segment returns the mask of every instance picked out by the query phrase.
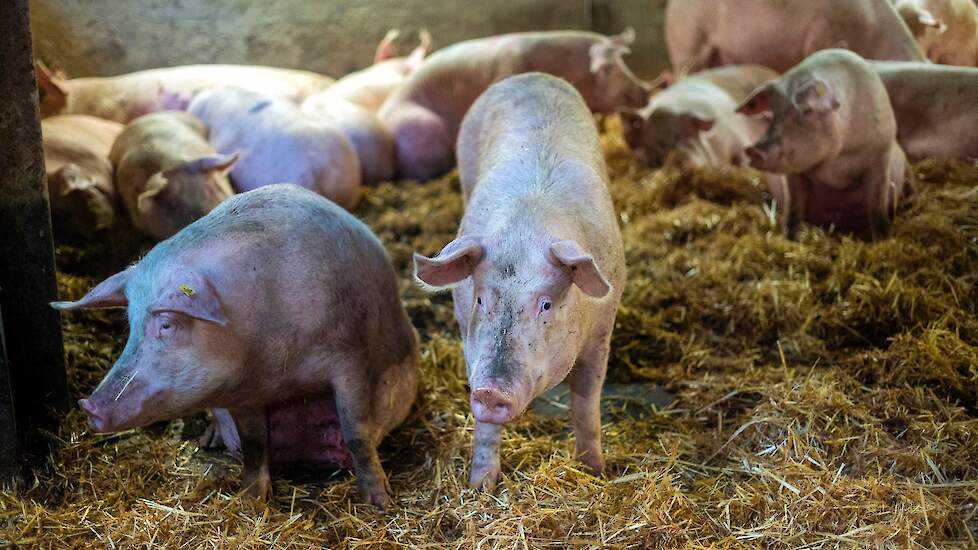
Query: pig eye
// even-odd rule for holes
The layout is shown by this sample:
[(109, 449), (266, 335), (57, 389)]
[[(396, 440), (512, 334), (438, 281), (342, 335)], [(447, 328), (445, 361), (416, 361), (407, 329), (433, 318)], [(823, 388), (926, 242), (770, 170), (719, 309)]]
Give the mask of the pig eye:
[(482, 301), (481, 297), (477, 297), (477, 303), (478, 305), (482, 305)]
[(538, 316), (543, 315), (551, 311), (553, 307), (552, 300), (548, 297), (544, 296), (539, 299), (538, 306)]

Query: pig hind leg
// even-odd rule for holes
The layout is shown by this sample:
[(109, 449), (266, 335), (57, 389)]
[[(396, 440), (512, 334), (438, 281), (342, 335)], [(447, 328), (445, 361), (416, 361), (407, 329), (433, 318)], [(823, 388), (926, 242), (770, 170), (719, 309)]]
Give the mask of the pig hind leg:
[[(377, 449), (381, 435), (381, 428), (372, 414), (372, 401), (366, 380), (348, 380), (343, 384), (337, 384), (334, 389), (338, 416), (344, 440), (353, 459), (361, 500), (375, 505), (381, 508), (386, 508), (392, 492), (386, 475), (381, 465)], [(354, 365), (346, 372), (365, 372), (363, 367)]]
[(473, 457), (470, 472), (470, 488), (492, 492), (496, 487), (501, 470), (499, 452), (502, 426), (476, 421), (475, 425)]
[(575, 457), (588, 467), (588, 471), (593, 475), (599, 475), (603, 472), (604, 466), (601, 439), (600, 399), (606, 372), (610, 346), (610, 330), (607, 335), (590, 349), (586, 350), (576, 363), (568, 379), (571, 391), (571, 405), (575, 436)]
[(269, 470), (270, 455), (269, 448), (268, 414), (263, 406), (262, 408), (247, 410), (236, 410), (231, 412), (239, 436), (243, 466), (242, 475), (242, 488), (252, 496), (260, 500), (270, 500), (272, 493)]

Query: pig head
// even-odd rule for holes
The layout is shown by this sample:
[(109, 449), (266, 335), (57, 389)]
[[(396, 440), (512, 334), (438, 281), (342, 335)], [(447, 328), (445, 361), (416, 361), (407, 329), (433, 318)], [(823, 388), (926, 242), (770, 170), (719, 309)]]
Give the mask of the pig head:
[(650, 86), (636, 77), (624, 61), (624, 56), (630, 52), (630, 46), (635, 40), (635, 30), (629, 27), (619, 35), (605, 37), (591, 45), (589, 52), (590, 60), (591, 86), (578, 86), (590, 110), (601, 113), (611, 113), (624, 107), (639, 108), (646, 105), (650, 92)]
[(227, 361), (236, 355), (228, 346), (233, 339), (228, 328), (229, 322), (216, 291), (204, 276), (185, 268), (163, 269), (158, 265), (138, 264), (105, 280), (78, 301), (51, 303), (58, 311), (98, 308), (128, 308), (130, 335), (122, 354), (89, 398), (79, 400), (79, 405), (87, 414), (91, 428), (98, 432), (114, 432), (138, 427), (201, 410), (223, 389), (228, 387), (234, 368)]
[(562, 381), (569, 372), (579, 351), (577, 343), (585, 329), (585, 302), (604, 299), (612, 288), (591, 256), (572, 240), (559, 240), (551, 236), (525, 234), (521, 236), (497, 236), (484, 239), (464, 235), (451, 242), (435, 257), (415, 256), (416, 279), (433, 290), (454, 287), (456, 310), (462, 331), (472, 410), (477, 421), (495, 424), (504, 424), (518, 417), (535, 397)]

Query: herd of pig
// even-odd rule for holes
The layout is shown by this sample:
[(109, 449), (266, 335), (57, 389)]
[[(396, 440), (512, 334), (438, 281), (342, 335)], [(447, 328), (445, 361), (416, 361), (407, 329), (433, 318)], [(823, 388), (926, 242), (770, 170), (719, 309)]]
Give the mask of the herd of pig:
[(243, 460), (243, 485), (253, 496), (269, 497), (271, 465), (297, 463), (354, 467), (362, 500), (385, 507), (391, 492), (376, 447), (407, 416), (416, 392), (419, 363), (418, 338), (401, 305), (395, 271), (379, 239), (348, 211), (358, 203), (361, 182), (434, 178), (458, 164), (465, 208), (457, 237), (434, 256), (414, 255), (416, 281), (429, 290), (451, 289), (462, 338), (474, 423), (474, 447), (469, 478), (472, 488), (492, 490), (500, 478), (500, 427), (521, 415), (532, 399), (566, 379), (570, 384), (576, 455), (594, 475), (603, 471), (599, 404), (615, 317), (626, 276), (623, 246), (608, 188), (608, 176), (592, 113), (621, 113), (627, 143), (643, 163), (748, 164), (763, 172), (789, 233), (804, 221), (869, 237), (882, 237), (913, 180), (906, 157), (978, 157), (978, 69), (930, 64), (923, 55), (974, 66), (978, 49), (978, 9), (968, 0), (676, 0), (667, 7), (666, 37), (673, 68), (649, 84), (636, 79), (623, 60), (635, 33), (610, 36), (574, 31), (518, 33), (462, 42), (430, 54), (428, 34), (408, 57), (395, 58), (392, 32), (379, 44), (374, 65), (337, 81), (296, 70), (224, 65), (158, 69), (116, 77), (69, 79), (38, 66), (43, 132), (53, 219), (62, 232), (91, 237), (124, 207), (136, 228), (161, 241), (144, 258), (101, 283), (78, 301), (53, 303), (57, 309), (127, 308), (131, 332), (122, 355), (82, 407), (95, 431), (118, 431), (209, 409), (214, 417), (200, 444), (225, 447)]

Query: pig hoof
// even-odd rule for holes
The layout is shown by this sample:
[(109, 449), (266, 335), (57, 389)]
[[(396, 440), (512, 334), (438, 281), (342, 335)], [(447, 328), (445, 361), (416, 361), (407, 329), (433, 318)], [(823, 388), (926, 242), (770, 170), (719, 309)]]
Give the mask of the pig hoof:
[(262, 478), (259, 478), (249, 485), (246, 491), (248, 495), (262, 502), (269, 502), (272, 498), (272, 489), (270, 479), (266, 477)]
[(585, 466), (584, 470), (589, 474), (596, 477), (600, 477), (604, 470), (605, 465), (603, 457), (600, 453), (594, 453), (586, 452), (584, 453), (578, 453), (578, 458)]
[(198, 441), (201, 448), (206, 449), (216, 449), (224, 447), (223, 439), (215, 421), (212, 421), (208, 426), (204, 433), (200, 437)]
[(361, 480), (358, 488), (363, 502), (371, 504), (382, 510), (386, 510), (391, 500), (392, 491), (388, 479), (385, 474), (381, 479), (376, 482), (370, 482), (366, 480)]
[(492, 493), (496, 488), (500, 474), (500, 467), (498, 463), (481, 466), (473, 465), (472, 472), (470, 476), (470, 487), (475, 490)]

